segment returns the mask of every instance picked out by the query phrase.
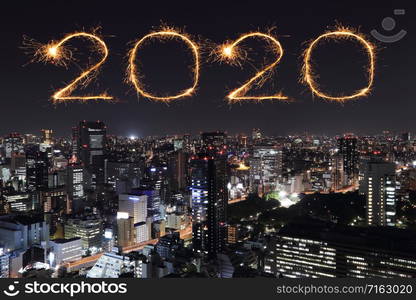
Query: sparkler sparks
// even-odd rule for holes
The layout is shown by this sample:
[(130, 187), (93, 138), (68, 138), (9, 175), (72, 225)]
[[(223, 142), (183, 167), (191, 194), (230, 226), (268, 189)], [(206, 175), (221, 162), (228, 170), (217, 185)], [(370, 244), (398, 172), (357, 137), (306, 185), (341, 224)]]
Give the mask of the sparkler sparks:
[[(321, 35), (310, 43), (304, 54), (303, 75), (302, 81), (308, 84), (313, 94), (321, 98), (329, 100), (342, 102), (354, 99), (368, 95), (370, 91), (374, 80), (375, 60), (374, 46), (359, 34), (344, 28), (339, 28), (338, 30), (325, 33)], [(313, 71), (312, 64), (312, 53), (319, 43), (330, 39), (348, 39), (355, 40), (362, 45), (366, 52), (369, 60), (368, 71), (368, 81), (367, 86), (350, 95), (338, 96), (329, 95), (320, 90), (319, 86), (315, 80), (316, 76)]]
[(247, 58), (247, 53), (242, 49), (238, 47), (240, 43), (249, 38), (260, 38), (265, 40), (270, 43), (271, 49), (273, 52), (277, 53), (277, 57), (274, 62), (266, 66), (255, 74), (255, 76), (248, 80), (240, 87), (230, 92), (227, 97), (230, 102), (237, 102), (243, 100), (255, 100), (259, 101), (264, 100), (287, 100), (288, 98), (280, 93), (272, 95), (256, 96), (246, 96), (246, 94), (250, 88), (254, 86), (261, 87), (268, 78), (273, 74), (273, 70), (279, 63), (283, 55), (283, 49), (279, 41), (274, 37), (272, 35), (259, 32), (252, 32), (241, 36), (232, 43), (227, 43), (219, 47), (216, 53), (220, 61), (225, 61), (228, 63), (236, 65), (240, 65), (243, 60)]
[(66, 86), (53, 94), (52, 99), (54, 103), (75, 100), (87, 101), (88, 100), (112, 100), (113, 98), (105, 93), (95, 96), (91, 95), (85, 96), (75, 96), (70, 94), (76, 89), (77, 86), (85, 87), (97, 74), (99, 69), (106, 60), (109, 54), (108, 48), (103, 40), (94, 34), (83, 32), (79, 32), (75, 33), (69, 34), (62, 39), (62, 40), (45, 45), (40, 45), (35, 53), (36, 60), (67, 67), (67, 63), (73, 61), (72, 50), (64, 46), (69, 40), (76, 38), (84, 38), (93, 42), (97, 45), (95, 49), (102, 55), (102, 57), (99, 62), (92, 66), (87, 67), (83, 72)]
[(56, 46), (50, 46), (48, 49), (48, 56), (52, 57), (56, 59), (56, 58), (58, 55), (58, 50)]
[[(143, 96), (150, 99), (165, 102), (193, 95), (199, 81), (200, 65), (200, 57), (198, 45), (190, 39), (187, 35), (174, 30), (170, 28), (165, 28), (164, 30), (150, 33), (146, 35), (136, 42), (129, 54), (128, 77), (129, 80), (133, 85), (138, 93)], [(139, 73), (137, 64), (135, 63), (135, 59), (140, 48), (147, 41), (154, 38), (157, 39), (178, 39), (183, 41), (189, 48), (192, 52), (194, 61), (193, 76), (193, 83), (191, 87), (182, 91), (175, 95), (167, 96), (156, 96), (145, 90), (143, 85), (139, 79), (143, 76)]]

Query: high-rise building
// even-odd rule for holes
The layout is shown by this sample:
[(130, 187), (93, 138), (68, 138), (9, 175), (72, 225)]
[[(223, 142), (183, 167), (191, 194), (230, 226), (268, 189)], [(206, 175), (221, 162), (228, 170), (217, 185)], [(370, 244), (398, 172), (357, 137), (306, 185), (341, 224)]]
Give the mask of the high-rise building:
[(84, 189), (85, 170), (82, 164), (78, 162), (75, 155), (67, 167), (67, 191), (71, 208), (72, 213), (81, 213), (83, 210), (85, 205), (86, 197)]
[(142, 222), (146, 222), (147, 216), (147, 195), (142, 195), (140, 196), (128, 194), (119, 194), (119, 205), (118, 212), (124, 212), (128, 213), (128, 216), (133, 218), (134, 224)]
[(250, 164), (250, 186), (252, 191), (260, 194), (264, 194), (269, 192), (274, 191), (277, 186), (282, 175), (283, 155), (282, 149), (278, 147), (274, 146), (255, 146), (253, 150), (253, 154), (249, 160)]
[(50, 248), (51, 246), (49, 257), (49, 261), (52, 266), (58, 266), (63, 263), (66, 263), (79, 260), (82, 258), (82, 242), (80, 238), (73, 238), (71, 239), (56, 239), (50, 241)]
[(127, 212), (118, 212), (117, 215), (117, 242), (118, 246), (123, 248), (124, 247), (130, 246), (135, 243), (135, 239), (134, 220), (132, 216), (131, 218)]
[(344, 161), (343, 156), (339, 153), (337, 153), (331, 157), (331, 171), (332, 191), (336, 191), (342, 188), (346, 185), (346, 174), (344, 170)]
[(65, 239), (71, 239), (76, 237), (81, 238), (83, 251), (84, 254), (88, 252), (95, 253), (99, 251), (102, 247), (103, 230), (102, 221), (98, 216), (93, 215), (77, 218), (72, 218), (67, 220), (64, 226), (65, 235)]
[(168, 179), (169, 181), (168, 166), (165, 164), (155, 163), (146, 168), (145, 171), (144, 177), (141, 183), (141, 187), (149, 190), (153, 190), (159, 195), (160, 199), (160, 204), (165, 204), (166, 202), (169, 190), (169, 184)]
[(91, 122), (83, 121), (79, 123), (78, 134), (79, 139), (78, 146), (78, 150), (79, 156), (90, 176), (91, 180), (91, 187), (96, 188), (103, 185), (105, 181), (105, 169), (104, 164), (106, 152), (106, 127), (102, 121)]
[(135, 242), (137, 243), (141, 243), (146, 241), (150, 239), (148, 224), (147, 222), (142, 222), (134, 224), (135, 234)]
[(144, 255), (130, 254), (121, 256), (113, 253), (104, 253), (98, 260), (95, 264), (92, 269), (88, 271), (87, 278), (118, 278), (122, 275), (126, 273), (130, 273), (133, 277), (138, 278), (152, 278), (151, 267), (151, 263), (149, 263)]
[(363, 173), (364, 177), (361, 183), (361, 190), (365, 193), (367, 201), (366, 210), (367, 225), (376, 226), (396, 226), (396, 181), (395, 164), (380, 160), (372, 159), (363, 164), (364, 169)]
[(184, 190), (186, 186), (186, 155), (184, 151), (178, 150), (169, 157), (169, 161), (168, 168), (170, 180), (169, 179), (171, 190), (177, 191)]
[(403, 277), (412, 278), (416, 276), (416, 251), (413, 231), (389, 227), (368, 227), (346, 226), (303, 218), (298, 220), (294, 220), (281, 229), (268, 246), (270, 251), (265, 259), (264, 270), (277, 276), (280, 275), (284, 277), (295, 278), (345, 277), (363, 278), (376, 277), (388, 278), (395, 277)]
[(357, 138), (352, 135), (346, 135), (343, 137), (338, 139), (338, 148), (339, 152), (342, 156), (344, 161), (344, 170), (346, 174), (347, 178), (349, 184), (353, 184), (357, 182), (358, 178), (358, 155), (357, 142), (358, 142)]
[(161, 200), (160, 193), (159, 191), (152, 188), (151, 185), (144, 184), (139, 188), (133, 188), (131, 194), (139, 196), (143, 195), (147, 197), (147, 216), (152, 218), (153, 221), (157, 221), (161, 219)]
[(214, 257), (223, 250), (226, 239), (226, 209), (228, 201), (227, 182), (227, 164), (224, 156), (220, 156), (214, 157), (201, 154), (192, 158), (190, 163), (191, 175), (192, 210), (193, 226), (193, 249), (198, 253), (205, 254), (209, 257)]
[(35, 209), (33, 208), (35, 208), (29, 193), (17, 192), (14, 192), (10, 193), (6, 193), (2, 195), (4, 204), (5, 206), (5, 210), (12, 213), (20, 212), (21, 213), (28, 212)]
[(174, 232), (174, 233), (166, 235), (160, 238), (158, 243), (156, 244), (155, 249), (158, 254), (163, 258), (168, 260), (174, 258), (175, 251), (179, 249), (184, 246), (183, 240), (180, 239), (180, 235), (179, 232)]
[(19, 250), (25, 251), (33, 246), (41, 245), (43, 243), (49, 243), (49, 227), (41, 215), (32, 216), (30, 215), (19, 215), (15, 216), (11, 215), (0, 216), (0, 247), (4, 249), (8, 249), (8, 252)]
[(79, 130), (77, 126), (73, 126), (75, 127), (72, 127), (71, 144), (72, 142), (72, 156), (78, 157), (79, 153)]
[(139, 163), (135, 163), (127, 161), (111, 160), (106, 160), (106, 183), (112, 185), (114, 190), (119, 194), (126, 193), (130, 192), (132, 188), (139, 186), (141, 176), (143, 171), (143, 167)]
[(29, 191), (41, 190), (47, 188), (48, 188), (48, 180), (49, 162), (47, 152), (40, 151), (38, 145), (30, 145), (26, 150), (26, 184)]

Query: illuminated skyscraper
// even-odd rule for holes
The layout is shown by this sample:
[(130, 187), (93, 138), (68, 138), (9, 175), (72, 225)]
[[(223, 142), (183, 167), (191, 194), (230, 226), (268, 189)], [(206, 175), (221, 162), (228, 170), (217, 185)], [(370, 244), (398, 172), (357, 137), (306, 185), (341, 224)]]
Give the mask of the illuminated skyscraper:
[(72, 134), (71, 138), (72, 146), (72, 155), (76, 157), (78, 157), (79, 145), (79, 131), (78, 127), (74, 126), (76, 127), (72, 127)]
[(81, 238), (82, 242), (82, 246), (84, 254), (88, 251), (94, 253), (98, 251), (102, 248), (103, 232), (103, 226), (102, 219), (94, 215), (89, 216), (85, 216), (80, 218), (76, 218), (68, 219), (64, 227), (65, 239), (71, 239), (77, 237)]
[(128, 213), (129, 217), (133, 217), (134, 224), (142, 222), (146, 222), (147, 216), (147, 195), (141, 195), (141, 196), (126, 194), (119, 194), (119, 205), (118, 212), (124, 212)]
[(130, 215), (126, 212), (118, 212), (117, 217), (117, 243), (119, 247), (124, 247), (131, 246), (135, 241), (134, 219), (135, 218), (128, 216)]
[(332, 189), (334, 191), (336, 191), (340, 189), (346, 185), (346, 175), (344, 169), (344, 161), (343, 156), (339, 153), (337, 153), (331, 157), (331, 169)]
[(83, 165), (76, 160), (76, 156), (73, 156), (74, 159), (72, 159), (67, 167), (67, 189), (69, 200), (70, 200), (72, 213), (79, 213), (83, 210), (86, 199), (84, 188), (84, 184), (85, 174)]
[(152, 188), (152, 185), (144, 184), (142, 184), (141, 187), (132, 189), (131, 195), (132, 194), (133, 194), (137, 196), (146, 196), (147, 202), (147, 216), (152, 218), (153, 221), (157, 221), (160, 220), (161, 216), (161, 202), (160, 191), (156, 190), (157, 189)]
[(342, 156), (344, 161), (344, 170), (346, 174), (349, 185), (355, 183), (358, 179), (358, 159), (357, 142), (357, 138), (351, 135), (346, 135), (343, 137), (338, 139), (338, 146), (339, 152)]
[(169, 158), (168, 170), (169, 176), (169, 182), (172, 190), (177, 191), (185, 189), (186, 185), (186, 156), (185, 151), (179, 150), (173, 153)]
[(253, 153), (250, 159), (250, 186), (253, 192), (257, 192), (260, 194), (264, 194), (271, 191), (274, 191), (280, 179), (282, 174), (283, 154), (281, 148), (274, 146), (254, 146)]
[(38, 145), (30, 145), (26, 150), (26, 184), (29, 191), (41, 190), (47, 188), (48, 188), (48, 174), (49, 162), (47, 152), (40, 151)]
[(193, 248), (195, 252), (207, 255), (212, 258), (223, 251), (226, 239), (226, 209), (228, 201), (228, 194), (226, 186), (227, 182), (227, 164), (224, 156), (214, 157), (201, 154), (193, 157), (190, 163), (191, 173), (192, 208), (193, 226)]
[(379, 160), (373, 160), (368, 161), (363, 164), (364, 168), (364, 178), (361, 183), (362, 185), (361, 190), (363, 190), (366, 195), (367, 203), (366, 210), (367, 224), (375, 226), (395, 226), (396, 220), (396, 183), (395, 164)]
[(79, 140), (78, 149), (79, 156), (85, 167), (91, 177), (91, 186), (95, 188), (104, 184), (105, 180), (104, 164), (106, 148), (106, 127), (102, 121), (91, 122), (83, 121), (79, 125)]

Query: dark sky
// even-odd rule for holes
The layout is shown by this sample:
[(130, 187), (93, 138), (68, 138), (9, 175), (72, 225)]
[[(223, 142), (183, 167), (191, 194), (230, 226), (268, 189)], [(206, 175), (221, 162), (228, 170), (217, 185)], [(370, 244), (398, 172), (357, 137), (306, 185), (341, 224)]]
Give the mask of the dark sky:
[[(59, 135), (68, 135), (72, 126), (82, 119), (105, 121), (111, 133), (122, 135), (160, 135), (211, 130), (226, 130), (230, 133), (249, 132), (256, 126), (268, 134), (304, 133), (337, 134), (345, 132), (376, 133), (386, 129), (397, 131), (414, 131), (416, 104), (414, 95), (416, 62), (416, 17), (411, 2), (394, 1), (382, 3), (371, 1), (320, 1), (305, 5), (300, 1), (268, 1), (258, 0), (249, 2), (235, 1), (117, 1), (30, 1), (11, 7), (3, 3), (0, 15), (0, 28), (2, 40), (0, 44), (1, 120), (0, 135), (14, 131), (25, 133), (39, 133), (40, 128), (51, 128)], [(294, 100), (290, 103), (268, 101), (260, 104), (248, 103), (229, 105), (225, 99), (227, 91), (250, 77), (254, 70), (248, 63), (241, 69), (212, 62), (203, 62), (198, 90), (193, 97), (182, 99), (168, 105), (137, 97), (136, 93), (124, 80), (128, 43), (146, 34), (162, 22), (182, 28), (197, 39), (201, 38), (218, 44), (253, 30), (265, 30), (273, 26), (286, 53), (275, 75), (261, 92), (280, 90)], [(307, 41), (320, 35), (338, 23), (360, 29), (374, 43), (369, 31), (376, 29), (383, 34), (396, 34), (401, 28), (408, 32), (404, 39), (392, 44), (378, 43), (376, 74), (373, 91), (370, 96), (343, 104), (335, 103), (312, 97), (310, 91), (298, 82), (302, 61), (300, 57)], [(49, 99), (55, 89), (61, 87), (79, 72), (74, 66), (66, 70), (52, 65), (26, 64), (31, 59), (21, 48), (24, 34), (44, 43), (80, 29), (88, 30), (101, 25), (101, 32), (110, 50), (110, 57), (94, 83), (83, 92), (107, 91), (119, 99), (120, 103), (113, 104), (92, 102), (88, 104), (75, 103), (52, 105)], [(329, 43), (316, 51), (321, 83), (333, 92), (347, 92), (363, 86), (366, 81), (363, 70), (367, 58), (353, 42)], [(192, 61), (185, 47), (173, 42), (164, 44), (149, 44), (149, 48), (143, 50), (143, 66), (146, 73), (146, 82), (152, 90), (161, 93), (174, 92), (189, 85), (190, 81), (186, 71)], [(265, 53), (262, 41), (249, 41), (246, 45), (254, 49), (253, 65), (263, 60), (270, 62), (272, 55)], [(386, 33), (381, 26), (381, 21), (388, 16), (395, 17), (397, 24), (394, 30)], [(394, 16), (392, 11), (397, 8), (407, 9), (405, 16)], [(84, 42), (78, 49), (85, 54), (89, 49)]]

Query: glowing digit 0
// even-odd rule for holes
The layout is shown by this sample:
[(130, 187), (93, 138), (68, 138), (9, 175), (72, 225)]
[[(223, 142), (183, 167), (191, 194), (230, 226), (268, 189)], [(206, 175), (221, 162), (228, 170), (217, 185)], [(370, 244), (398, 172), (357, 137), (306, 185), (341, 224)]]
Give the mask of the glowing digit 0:
[(221, 46), (218, 52), (220, 61), (226, 61), (232, 64), (238, 63), (238, 60), (241, 60), (245, 58), (245, 52), (238, 48), (238, 44), (249, 38), (262, 38), (269, 42), (273, 51), (278, 54), (274, 62), (268, 65), (256, 73), (254, 77), (245, 82), (242, 86), (229, 93), (227, 97), (231, 103), (243, 100), (286, 100), (289, 98), (279, 93), (274, 95), (254, 96), (247, 96), (246, 94), (253, 85), (261, 86), (272, 73), (274, 68), (278, 65), (283, 55), (283, 49), (279, 41), (271, 35), (258, 32), (254, 32), (243, 35), (233, 42)]
[[(135, 43), (129, 55), (128, 76), (129, 81), (132, 83), (138, 93), (143, 96), (150, 99), (165, 102), (189, 96), (193, 94), (198, 84), (199, 78), (199, 65), (200, 61), (199, 54), (199, 50), (197, 44), (191, 40), (188, 36), (170, 29), (151, 33), (146, 35)], [(147, 91), (139, 80), (140, 76), (137, 64), (135, 63), (135, 59), (140, 48), (147, 41), (152, 38), (161, 39), (178, 39), (183, 41), (189, 48), (192, 52), (194, 60), (193, 77), (193, 83), (191, 87), (178, 93), (179, 94), (168, 96), (160, 96), (154, 95)]]
[[(303, 75), (303, 81), (308, 84), (313, 94), (321, 98), (334, 101), (339, 101), (341, 102), (354, 99), (368, 95), (371, 89), (374, 79), (375, 61), (374, 46), (359, 34), (353, 32), (345, 29), (338, 29), (340, 30), (324, 33), (310, 43), (304, 54)], [(327, 40), (329, 39), (350, 39), (358, 41), (363, 47), (368, 55), (369, 62), (368, 69), (368, 82), (365, 88), (357, 90), (354, 94), (342, 96), (337, 96), (329, 95), (320, 90), (315, 78), (314, 72), (313, 72), (311, 59), (313, 51), (321, 41)]]
[(72, 51), (64, 47), (65, 43), (74, 38), (84, 38), (94, 42), (99, 45), (95, 48), (102, 56), (101, 60), (94, 65), (89, 67), (85, 70), (75, 79), (66, 86), (58, 91), (52, 96), (53, 102), (63, 102), (71, 100), (79, 100), (83, 101), (90, 100), (112, 100), (112, 97), (104, 93), (96, 96), (92, 95), (86, 96), (75, 96), (71, 94), (78, 85), (85, 86), (96, 76), (98, 70), (107, 59), (109, 52), (105, 42), (100, 38), (93, 34), (82, 32), (76, 32), (78, 33), (69, 34), (60, 41), (51, 43), (42, 47), (36, 54), (40, 56), (40, 60), (53, 63), (57, 65), (66, 65), (67, 61), (72, 59)]

